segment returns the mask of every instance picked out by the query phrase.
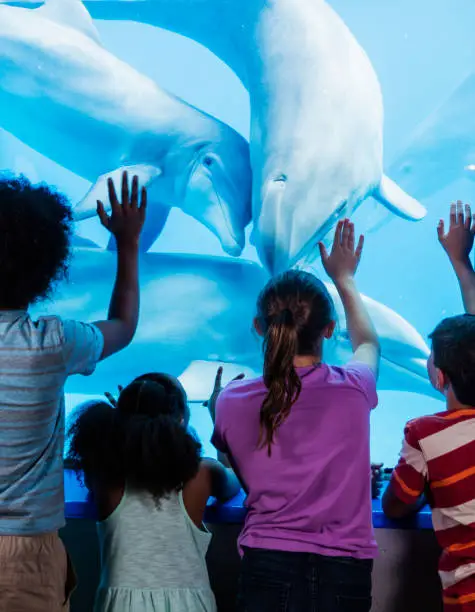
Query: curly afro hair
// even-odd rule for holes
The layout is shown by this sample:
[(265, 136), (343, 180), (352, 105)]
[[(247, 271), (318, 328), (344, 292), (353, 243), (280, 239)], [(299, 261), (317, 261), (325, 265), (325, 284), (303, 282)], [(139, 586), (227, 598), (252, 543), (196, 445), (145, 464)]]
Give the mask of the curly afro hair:
[(83, 472), (85, 483), (94, 482), (105, 488), (127, 485), (133, 489), (150, 493), (157, 501), (180, 489), (198, 473), (201, 459), (201, 445), (187, 429), (185, 422), (186, 394), (177, 380), (167, 375), (158, 373), (146, 375), (135, 380), (120, 393), (116, 409), (104, 402), (96, 402), (86, 405), (67, 433), (70, 440), (67, 464), (78, 473)]
[(0, 178), (0, 309), (23, 309), (36, 302), (49, 297), (56, 283), (67, 276), (72, 230), (72, 213), (67, 199), (44, 184), (34, 186), (23, 176), (17, 178), (7, 175)]
[(120, 432), (117, 426), (115, 409), (106, 401), (93, 401), (85, 403), (79, 407), (67, 432), (67, 437), (70, 443), (65, 463), (66, 467), (76, 472), (80, 480), (83, 480), (88, 487), (94, 481), (114, 487), (120, 487), (123, 483), (123, 456)]

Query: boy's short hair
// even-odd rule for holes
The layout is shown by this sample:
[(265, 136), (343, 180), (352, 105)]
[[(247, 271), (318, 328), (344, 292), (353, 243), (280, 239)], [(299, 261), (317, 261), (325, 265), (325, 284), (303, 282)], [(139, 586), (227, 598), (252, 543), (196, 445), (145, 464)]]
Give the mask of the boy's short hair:
[(435, 366), (445, 374), (450, 382), (457, 400), (464, 405), (475, 407), (475, 315), (461, 315), (444, 319), (430, 335)]
[(0, 176), (0, 308), (12, 310), (21, 309), (49, 296), (54, 284), (67, 275), (72, 229), (72, 213), (67, 199), (44, 184), (34, 186), (24, 177), (5, 176)]

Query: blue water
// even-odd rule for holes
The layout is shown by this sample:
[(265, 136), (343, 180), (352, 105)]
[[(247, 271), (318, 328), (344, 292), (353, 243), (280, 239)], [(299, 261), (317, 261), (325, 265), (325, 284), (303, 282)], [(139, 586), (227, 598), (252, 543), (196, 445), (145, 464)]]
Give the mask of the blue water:
[[(385, 104), (385, 160), (387, 167), (404, 147), (415, 128), (442, 103), (474, 68), (475, 44), (472, 31), (475, 20), (475, 5), (468, 0), (450, 3), (445, 0), (392, 0), (333, 0), (333, 4), (370, 56), (381, 82)], [(368, 236), (365, 255), (358, 274), (358, 283), (362, 292), (400, 314), (425, 338), (442, 317), (460, 312), (462, 307), (456, 283), (445, 257), (437, 243), (435, 230), (438, 219), (447, 215), (448, 204), (453, 198), (472, 199), (475, 187), (460, 171), (459, 179), (447, 185), (444, 190), (423, 201), (428, 210), (427, 218), (417, 225), (394, 219)], [(190, 40), (146, 25), (129, 22), (95, 21), (102, 41), (107, 49), (175, 94), (224, 121), (248, 138), (249, 114), (248, 95), (234, 74), (208, 51)], [(190, 278), (199, 284), (202, 311), (214, 312), (205, 322), (204, 343), (219, 333), (220, 359), (226, 321), (219, 321), (220, 313), (227, 312), (239, 317), (244, 330), (250, 330), (252, 310), (248, 304), (232, 314), (233, 298), (239, 294), (239, 287), (233, 286), (225, 299), (218, 293), (219, 274), (196, 265), (195, 255), (226, 258), (216, 238), (200, 224), (174, 209), (164, 230), (151, 251), (165, 254), (186, 253), (181, 274), (174, 279), (173, 300), (181, 301), (180, 320), (173, 314), (173, 326), (164, 333), (175, 339), (169, 354), (162, 334), (159, 359), (153, 342), (141, 349), (143, 359), (139, 366), (155, 370), (166, 362), (177, 375), (187, 369), (190, 354), (200, 340), (196, 304), (186, 302)], [(380, 406), (372, 418), (372, 459), (391, 465), (396, 461), (404, 423), (409, 418), (443, 409), (442, 402), (428, 396), (396, 390), (380, 392)], [(56, 185), (75, 202), (82, 197), (90, 184), (26, 146), (9, 134), (0, 130), (0, 166), (24, 173), (34, 181), (43, 180)], [(214, 370), (205, 364), (202, 377), (199, 368), (184, 380), (192, 403), (192, 423), (204, 441), (209, 439), (211, 423), (199, 400), (204, 400)], [(110, 370), (100, 367), (92, 382), (77, 380), (66, 390), (75, 393), (68, 398), (69, 410), (86, 397), (111, 389), (116, 383)], [(113, 277), (103, 268), (103, 291), (92, 309), (77, 304), (81, 316), (94, 318), (106, 312)], [(78, 225), (78, 233), (105, 246), (107, 238), (96, 220)], [(123, 377), (134, 375), (130, 353), (125, 352), (114, 362)], [(364, 221), (376, 221), (385, 216), (371, 204), (359, 213)], [(160, 324), (165, 326), (175, 306), (162, 307), (170, 294), (163, 293)], [(243, 358), (236, 367), (246, 366), (248, 374), (257, 368), (255, 360)], [(245, 261), (258, 261), (254, 249), (248, 245), (241, 258)], [(149, 319), (141, 322), (143, 334), (156, 323), (151, 305)], [(195, 334), (193, 346), (180, 345), (187, 332)], [(242, 354), (238, 341), (234, 338), (230, 354)], [(227, 369), (228, 378), (237, 372), (232, 368)], [(186, 273), (187, 266), (192, 268), (191, 276)], [(204, 287), (203, 278), (212, 280)]]

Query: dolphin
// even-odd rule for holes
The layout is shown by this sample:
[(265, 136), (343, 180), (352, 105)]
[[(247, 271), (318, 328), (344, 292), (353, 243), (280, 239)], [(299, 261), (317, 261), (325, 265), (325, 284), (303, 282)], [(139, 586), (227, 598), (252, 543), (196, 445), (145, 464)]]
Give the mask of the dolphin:
[(421, 199), (426, 199), (462, 177), (475, 179), (475, 74), (471, 73), (446, 99), (446, 100), (420, 124), (410, 138), (409, 143), (390, 166), (390, 173), (405, 187)]
[[(427, 375), (427, 363), (430, 353), (428, 346), (422, 337), (408, 321), (387, 306), (374, 300), (367, 296), (361, 295), (378, 334), (381, 345), (381, 364), (378, 383), (379, 389), (405, 391), (409, 391), (440, 399), (440, 395), (430, 385)], [(346, 363), (351, 357), (352, 351), (345, 319), (343, 305), (334, 285), (329, 283), (325, 284), (334, 302), (338, 324), (334, 340), (327, 342), (325, 358), (334, 363)]]
[(149, 214), (141, 247), (146, 251), (161, 231), (171, 207), (178, 207), (205, 225), (218, 237), (225, 252), (237, 257), (245, 245), (244, 229), (251, 219), (251, 174), (248, 142), (228, 126), (161, 89), (156, 83), (110, 53), (101, 44), (98, 33), (87, 10), (79, 0), (48, 0), (38, 9), (28, 9), (0, 4), (0, 126), (37, 151), (91, 182), (98, 181), (76, 209), (76, 219), (82, 219), (94, 215), (97, 199), (105, 200), (106, 177), (119, 174), (124, 167), (139, 175), (149, 194)]
[[(99, 393), (112, 389), (144, 371), (163, 370), (177, 376), (183, 375), (190, 401), (204, 400), (202, 394), (210, 391), (218, 362), (227, 365), (226, 370), (238, 373), (243, 368), (248, 375), (262, 370), (261, 343), (251, 329), (257, 296), (269, 277), (261, 266), (250, 261), (216, 257), (154, 253), (140, 254), (141, 309), (138, 331), (130, 348), (100, 363), (93, 377), (71, 377), (66, 391), (73, 393)], [(35, 306), (33, 315), (56, 313), (66, 318), (98, 320), (106, 316), (109, 297), (106, 279), (110, 279), (111, 290), (116, 261), (114, 253), (94, 247), (93, 243), (77, 237), (70, 270), (70, 282), (58, 285), (54, 301)], [(425, 363), (429, 354), (429, 349), (417, 331), (394, 311), (364, 296), (365, 301), (381, 339), (382, 355), (379, 387), (436, 396), (427, 378)], [(341, 304), (332, 285), (327, 284), (334, 299), (340, 323), (334, 338), (325, 344), (325, 357), (329, 362), (342, 363), (350, 357), (351, 351)]]
[[(380, 85), (369, 58), (340, 17), (325, 0), (257, 0), (238, 2), (233, 0), (104, 0), (87, 2), (93, 17), (104, 19), (129, 19), (165, 28), (195, 40), (210, 49), (235, 72), (249, 92), (251, 107), (251, 158), (253, 177), (253, 215), (254, 229), (252, 238), (262, 262), (271, 273), (276, 273), (305, 259), (316, 243), (330, 233), (338, 219), (348, 215), (365, 199), (372, 196), (395, 214), (410, 220), (421, 220), (426, 210), (383, 173), (383, 106)], [(215, 19), (219, 13), (219, 28)]]

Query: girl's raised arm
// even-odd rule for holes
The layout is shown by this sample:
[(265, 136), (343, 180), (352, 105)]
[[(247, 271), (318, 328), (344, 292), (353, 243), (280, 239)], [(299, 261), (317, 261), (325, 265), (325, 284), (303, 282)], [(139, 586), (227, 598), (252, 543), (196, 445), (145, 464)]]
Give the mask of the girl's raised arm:
[(352, 361), (356, 361), (367, 364), (378, 375), (380, 356), (380, 347), (377, 334), (361, 297), (356, 287), (354, 277), (361, 258), (364, 242), (364, 237), (360, 236), (358, 243), (355, 247), (355, 235), (354, 224), (347, 219), (337, 224), (332, 250), (329, 255), (323, 244), (319, 245), (323, 264), (326, 271), (334, 283), (342, 301), (345, 312), (348, 331), (353, 351)]

